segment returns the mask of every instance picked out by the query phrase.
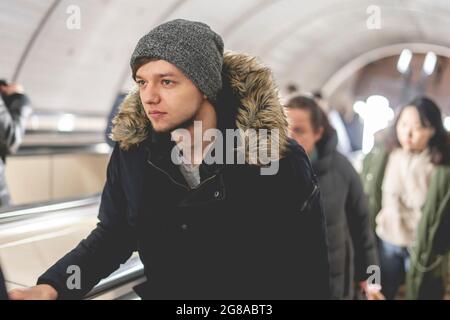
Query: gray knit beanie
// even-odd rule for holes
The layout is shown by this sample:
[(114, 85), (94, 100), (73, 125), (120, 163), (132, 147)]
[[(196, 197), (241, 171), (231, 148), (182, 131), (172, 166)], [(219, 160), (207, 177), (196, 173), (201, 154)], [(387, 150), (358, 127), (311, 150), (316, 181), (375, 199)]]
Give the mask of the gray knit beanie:
[(222, 38), (207, 25), (203, 23), (180, 19), (176, 19), (157, 26), (140, 39), (132, 55), (130, 63), (133, 73), (133, 78), (135, 78), (135, 67), (140, 58), (155, 58), (167, 61), (173, 64), (183, 72), (212, 103), (216, 102), (218, 93), (222, 86), (222, 80), (221, 75), (223, 60), (223, 54), (224, 46)]

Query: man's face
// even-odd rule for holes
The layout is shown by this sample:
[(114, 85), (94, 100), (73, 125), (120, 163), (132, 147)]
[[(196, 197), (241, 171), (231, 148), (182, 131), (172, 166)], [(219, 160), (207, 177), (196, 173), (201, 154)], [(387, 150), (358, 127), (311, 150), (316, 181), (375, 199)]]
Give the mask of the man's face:
[(311, 118), (310, 112), (306, 110), (294, 108), (285, 108), (285, 112), (288, 120), (290, 137), (303, 147), (310, 156), (315, 147), (316, 143), (322, 137), (323, 131), (323, 127), (318, 130), (314, 130)]
[(185, 127), (191, 124), (203, 104), (207, 102), (205, 97), (194, 84), (191, 80), (184, 75), (179, 69), (172, 64), (164, 60), (155, 60), (147, 63), (140, 67), (136, 73), (136, 83), (138, 84), (141, 101), (154, 130), (157, 132), (170, 132), (181, 127)]

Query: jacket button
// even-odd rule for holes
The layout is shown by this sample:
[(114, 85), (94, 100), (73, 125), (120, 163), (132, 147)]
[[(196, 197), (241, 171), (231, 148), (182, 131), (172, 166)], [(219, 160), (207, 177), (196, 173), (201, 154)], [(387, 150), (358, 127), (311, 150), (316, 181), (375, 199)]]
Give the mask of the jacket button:
[(373, 174), (369, 173), (366, 175), (367, 180), (370, 181), (373, 179)]
[(182, 224), (181, 227), (182, 230), (187, 230), (188, 227), (187, 224)]
[(214, 197), (217, 198), (220, 196), (220, 192), (218, 191), (217, 190), (214, 194)]

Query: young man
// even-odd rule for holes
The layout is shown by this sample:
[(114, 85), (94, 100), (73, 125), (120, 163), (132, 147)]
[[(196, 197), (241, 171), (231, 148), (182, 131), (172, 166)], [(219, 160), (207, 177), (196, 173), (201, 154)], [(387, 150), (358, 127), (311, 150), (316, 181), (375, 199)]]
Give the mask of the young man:
[[(131, 58), (131, 66), (138, 88), (127, 96), (114, 121), (113, 140), (117, 141), (108, 168), (106, 185), (103, 191), (97, 228), (84, 240), (40, 277), (37, 286), (25, 291), (16, 291), (11, 294), (13, 299), (36, 298), (78, 299), (88, 293), (97, 282), (111, 273), (129, 258), (133, 251), (137, 250), (144, 265), (147, 282), (135, 289), (143, 299), (286, 299), (329, 298), (328, 264), (324, 219), (319, 199), (320, 195), (307, 156), (301, 147), (287, 140), (286, 121), (270, 71), (248, 56), (236, 54), (223, 54), (223, 40), (205, 24), (183, 20), (174, 20), (158, 26), (140, 40)], [(236, 164), (239, 150), (227, 146), (230, 139), (220, 145), (218, 136), (213, 144), (197, 139), (212, 130), (225, 135), (228, 129), (267, 129), (270, 135), (258, 138), (256, 152), (271, 149), (271, 164), (278, 169), (264, 175), (262, 161), (254, 161), (255, 143), (244, 154), (245, 161)], [(72, 265), (80, 266), (82, 288), (70, 290), (66, 287), (67, 268)], [(227, 161), (206, 161), (220, 154), (227, 156)], [(178, 163), (180, 152), (184, 162)], [(251, 141), (251, 133), (244, 141)]]

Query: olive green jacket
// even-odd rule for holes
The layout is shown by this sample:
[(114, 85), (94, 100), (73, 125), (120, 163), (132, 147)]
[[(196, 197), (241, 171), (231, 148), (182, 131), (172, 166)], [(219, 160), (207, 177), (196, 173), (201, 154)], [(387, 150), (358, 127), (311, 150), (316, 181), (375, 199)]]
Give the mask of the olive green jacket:
[[(448, 272), (448, 260), (450, 245), (450, 166), (439, 165), (435, 167), (430, 181), (430, 185), (426, 200), (422, 208), (422, 216), (418, 226), (417, 237), (410, 250), (411, 258), (411, 266), (406, 277), (406, 299), (442, 299), (445, 294)], [(380, 212), (382, 195), (381, 189), (385, 170), (389, 155), (381, 144), (374, 147), (364, 160), (362, 174), (364, 189), (369, 199), (369, 206), (373, 226), (375, 226), (375, 217)]]

